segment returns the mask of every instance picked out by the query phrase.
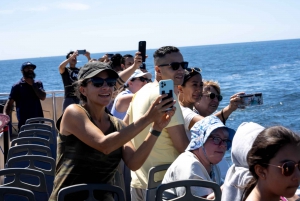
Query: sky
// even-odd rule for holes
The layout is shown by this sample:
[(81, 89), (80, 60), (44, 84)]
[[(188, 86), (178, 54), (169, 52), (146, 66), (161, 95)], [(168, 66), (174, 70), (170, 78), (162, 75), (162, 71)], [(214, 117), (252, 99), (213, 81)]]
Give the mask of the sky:
[(15, 0), (7, 1), (1, 0), (0, 5), (0, 60), (54, 56), (66, 55), (70, 50), (85, 49), (92, 53), (125, 51), (126, 50), (137, 50), (139, 41), (143, 40), (147, 41), (147, 49), (155, 49), (167, 45), (173, 45), (178, 47), (260, 41), (288, 39), (295, 39), (300, 38), (300, 26), (299, 22), (300, 16), (300, 1), (296, 0), (253, 0), (249, 1), (233, 0), (152, 0), (146, 1), (126, 0), (109, 0), (105, 1), (99, 0), (53, 0), (49, 1), (41, 0)]

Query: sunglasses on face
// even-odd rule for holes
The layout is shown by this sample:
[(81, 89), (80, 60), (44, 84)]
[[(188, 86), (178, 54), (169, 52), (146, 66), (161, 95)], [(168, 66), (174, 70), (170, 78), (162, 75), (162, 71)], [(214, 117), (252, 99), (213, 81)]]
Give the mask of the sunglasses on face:
[(87, 81), (90, 82), (92, 82), (93, 86), (98, 87), (102, 87), (104, 84), (105, 81), (106, 83), (109, 87), (112, 87), (116, 85), (116, 79), (112, 78), (103, 79), (98, 77), (92, 77), (94, 78), (89, 78), (91, 79)]
[(149, 79), (148, 79), (144, 77), (138, 77), (136, 78), (132, 78), (131, 81), (133, 81), (137, 79), (138, 79), (142, 82), (146, 82), (144, 81), (149, 82)]
[(186, 68), (186, 70), (190, 73), (196, 72), (201, 73), (202, 70), (200, 68), (194, 67), (196, 68)]
[(294, 173), (296, 166), (300, 172), (300, 162), (297, 163), (293, 161), (289, 161), (284, 163), (280, 166), (271, 164), (265, 164), (267, 165), (279, 168), (282, 170), (282, 175), (286, 176), (290, 176)]
[(230, 147), (232, 142), (230, 141), (232, 140), (226, 139), (222, 139), (219, 137), (209, 137), (209, 139), (213, 139), (212, 140), (215, 145), (220, 145), (218, 146), (223, 145), (227, 146), (225, 147)]
[(221, 95), (217, 95), (214, 93), (211, 92), (207, 94), (208, 97), (213, 100), (216, 96), (217, 98), (217, 99), (219, 102), (222, 101), (223, 97)]
[(159, 67), (166, 66), (171, 66), (171, 67), (174, 71), (179, 69), (180, 65), (183, 69), (187, 69), (188, 65), (188, 62), (173, 62), (169, 64), (164, 64), (158, 65)]

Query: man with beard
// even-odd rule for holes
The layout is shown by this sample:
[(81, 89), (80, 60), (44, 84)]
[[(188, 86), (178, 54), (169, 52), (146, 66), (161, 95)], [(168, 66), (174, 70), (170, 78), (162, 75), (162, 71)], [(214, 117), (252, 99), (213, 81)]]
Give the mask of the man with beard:
[(34, 72), (36, 66), (30, 62), (26, 62), (22, 64), (21, 69), (23, 76), (20, 81), (13, 85), (10, 93), (9, 98), (4, 107), (4, 114), (11, 116), (11, 113), (13, 109), (14, 102), (16, 102), (16, 111), (18, 122), (18, 128), (20, 131), (20, 127), (25, 124), (26, 120), (32, 118), (39, 117), (43, 117), (43, 112), (40, 100), (45, 100), (46, 96), (43, 86), (42, 82), (34, 79), (36, 75)]

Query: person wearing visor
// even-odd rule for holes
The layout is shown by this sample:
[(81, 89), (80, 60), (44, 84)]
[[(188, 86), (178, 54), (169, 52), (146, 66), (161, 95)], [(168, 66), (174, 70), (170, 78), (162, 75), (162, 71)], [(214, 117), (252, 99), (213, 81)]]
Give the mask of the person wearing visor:
[[(162, 182), (163, 184), (179, 180), (195, 179), (211, 181), (221, 184), (221, 177), (220, 172), (216, 165), (216, 164), (220, 162), (224, 156), (226, 150), (230, 149), (232, 140), (235, 133), (233, 129), (226, 127), (216, 116), (213, 115), (206, 117), (202, 120), (195, 123), (191, 130), (191, 140), (185, 152), (179, 155), (177, 159), (171, 164), (166, 173)], [(179, 188), (165, 190), (164, 197), (169, 199), (185, 195), (185, 187), (177, 187)], [(206, 197), (213, 192), (211, 189), (198, 187), (192, 187), (191, 190), (192, 194), (201, 197)]]
[(112, 115), (122, 120), (125, 116), (130, 103), (134, 94), (138, 91), (145, 85), (149, 82), (151, 81), (152, 76), (149, 72), (143, 73), (141, 70), (137, 69), (124, 84), (124, 90), (118, 94), (114, 101), (114, 103), (111, 110)]
[[(218, 82), (211, 80), (207, 81), (203, 80), (203, 91), (201, 99), (194, 104), (194, 106), (193, 111), (200, 115), (204, 117), (208, 116), (212, 114), (217, 110), (220, 103), (223, 99), (222, 95), (221, 94), (221, 90)], [(231, 114), (233, 112), (237, 109), (239, 104), (241, 103), (241, 98), (238, 96), (246, 93), (243, 92), (239, 92), (231, 96), (229, 105), (224, 108), (220, 111), (215, 114), (215, 115), (221, 119), (225, 125), (226, 121)]]
[(4, 114), (11, 116), (11, 113), (13, 109), (14, 103), (16, 101), (16, 110), (18, 122), (18, 129), (20, 130), (21, 126), (24, 125), (27, 119), (38, 117), (44, 117), (42, 108), (40, 100), (45, 100), (46, 96), (46, 93), (44, 89), (41, 81), (35, 79), (36, 75), (34, 71), (36, 69), (36, 65), (28, 61), (23, 63), (21, 67), (21, 71), (23, 76), (20, 81), (13, 85), (7, 102), (4, 107)]
[[(122, 158), (128, 168), (134, 171), (138, 169), (144, 162), (150, 153), (163, 128), (167, 126), (175, 112), (176, 108), (172, 109), (171, 111), (165, 112), (166, 109), (175, 104), (174, 98), (162, 99), (168, 95), (157, 95), (157, 97), (141, 118), (126, 127), (123, 121), (111, 115), (105, 106), (110, 102), (119, 74), (110, 68), (109, 64), (96, 61), (85, 64), (78, 73), (77, 92), (82, 104), (73, 104), (67, 107), (65, 111), (56, 124), (59, 133), (58, 140), (56, 173), (53, 190), (49, 200), (56, 201), (59, 190), (65, 187), (76, 184), (85, 183), (98, 183), (113, 184), (113, 179), (119, 164)], [(152, 126), (144, 140), (144, 143), (137, 149), (134, 148), (130, 140), (148, 125)], [(99, 200), (112, 201), (115, 199), (111, 193), (101, 191), (94, 194), (95, 198)], [(86, 200), (85, 193), (79, 192), (71, 195), (68, 200)]]

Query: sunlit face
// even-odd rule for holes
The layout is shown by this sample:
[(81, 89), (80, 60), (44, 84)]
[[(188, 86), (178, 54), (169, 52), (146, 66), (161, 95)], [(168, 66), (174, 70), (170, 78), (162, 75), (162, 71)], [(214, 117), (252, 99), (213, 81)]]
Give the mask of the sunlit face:
[[(211, 133), (204, 145), (204, 148), (208, 159), (210, 163), (215, 164), (219, 163), (222, 159), (224, 156), (227, 149), (227, 147), (226, 143), (222, 142), (220, 145), (216, 145), (213, 140), (214, 137), (218, 137), (224, 140), (228, 139), (229, 135), (229, 134), (226, 128), (218, 128)], [(200, 146), (199, 151), (203, 152), (202, 146), (201, 148)]]
[(181, 53), (179, 52), (173, 52), (169, 54), (164, 55), (166, 56), (164, 57), (159, 59), (156, 65), (155, 69), (158, 75), (159, 76), (160, 76), (162, 80), (171, 79), (173, 80), (175, 86), (176, 85), (180, 85), (183, 83), (184, 75), (184, 69), (181, 67), (180, 66), (178, 70), (174, 70), (170, 67), (172, 66), (167, 66), (157, 67), (160, 65), (165, 64), (169, 64), (173, 62), (183, 62), (183, 57)]
[(133, 65), (134, 61), (134, 58), (132, 57), (126, 57), (124, 67), (124, 69), (126, 69), (132, 65)]
[[(139, 78), (135, 78), (133, 81), (129, 81), (128, 84), (129, 86), (129, 90), (133, 93), (135, 93), (139, 90), (145, 85), (147, 84), (147, 81), (142, 82)], [(147, 80), (148, 78), (144, 76), (142, 77), (145, 78)]]
[(209, 94), (209, 92), (213, 93), (217, 95), (221, 95), (215, 90), (215, 88), (211, 86), (205, 86), (203, 90), (203, 94), (200, 100), (195, 103), (195, 107), (199, 113), (201, 115), (205, 117), (210, 115), (214, 113), (217, 109), (219, 105), (220, 102), (218, 100), (216, 96), (214, 99), (210, 99)]
[[(95, 87), (91, 81), (89, 82), (88, 82), (86, 87), (81, 87), (80, 89), (82, 94), (86, 96), (87, 98), (87, 103), (90, 103), (97, 104), (105, 106), (109, 104), (112, 97), (112, 95), (114, 91), (114, 87), (109, 87), (105, 81), (102, 87)], [(94, 77), (98, 77), (104, 79), (108, 78), (108, 73), (105, 71), (103, 71), (98, 74)]]
[[(281, 174), (282, 170), (279, 168), (272, 166), (268, 166), (264, 171), (266, 179), (262, 181), (265, 183), (267, 193), (269, 193), (275, 195), (287, 197), (292, 197), (295, 193), (297, 189), (300, 184), (300, 172), (298, 168), (296, 167), (293, 174), (290, 176), (285, 176)], [(289, 161), (299, 162), (300, 160), (300, 147), (295, 145), (286, 145), (278, 151), (278, 152), (275, 156), (275, 157), (270, 160), (269, 163), (270, 164), (281, 166), (284, 162)]]
[(197, 74), (192, 77), (186, 82), (185, 86), (179, 86), (179, 94), (180, 100), (184, 103), (193, 104), (196, 102), (200, 100), (202, 93), (203, 89), (203, 85), (202, 78), (201, 74)]

